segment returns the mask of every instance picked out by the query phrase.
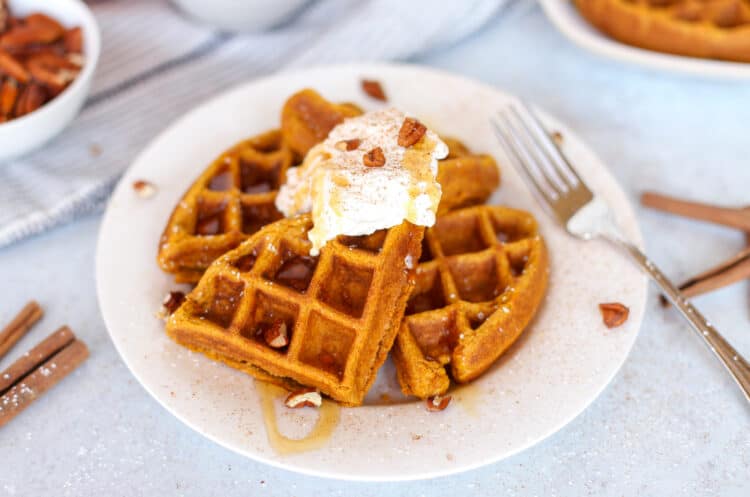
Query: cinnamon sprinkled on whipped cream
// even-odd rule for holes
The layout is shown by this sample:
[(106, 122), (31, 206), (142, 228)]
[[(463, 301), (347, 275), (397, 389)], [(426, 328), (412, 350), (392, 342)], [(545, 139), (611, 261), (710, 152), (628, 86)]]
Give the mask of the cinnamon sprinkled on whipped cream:
[[(399, 132), (406, 118), (405, 114), (395, 108), (368, 113), (346, 120), (332, 129), (327, 139), (310, 150), (301, 166), (288, 171), (286, 184), (282, 185), (276, 201), (276, 207), (288, 217), (312, 211), (314, 226), (307, 234), (313, 245), (310, 255), (317, 255), (326, 242), (340, 235), (356, 236), (369, 234), (401, 224), (404, 220), (423, 226), (433, 226), (442, 190), (437, 180), (438, 160), (447, 157), (448, 147), (429, 129), (421, 140), (409, 147), (398, 146)], [(363, 155), (378, 147), (386, 160), (381, 167), (366, 167), (363, 162)], [(342, 147), (339, 143), (358, 139), (358, 148)]]

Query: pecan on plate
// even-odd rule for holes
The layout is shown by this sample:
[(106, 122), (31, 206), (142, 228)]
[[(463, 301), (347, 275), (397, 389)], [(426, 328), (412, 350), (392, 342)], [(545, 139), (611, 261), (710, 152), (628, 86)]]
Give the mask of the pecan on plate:
[(381, 84), (377, 81), (364, 79), (361, 82), (362, 89), (367, 95), (375, 99), (382, 101), (387, 101), (387, 98)]
[(599, 308), (605, 325), (609, 328), (614, 328), (623, 324), (627, 319), (629, 315), (629, 308), (620, 303), (600, 303)]

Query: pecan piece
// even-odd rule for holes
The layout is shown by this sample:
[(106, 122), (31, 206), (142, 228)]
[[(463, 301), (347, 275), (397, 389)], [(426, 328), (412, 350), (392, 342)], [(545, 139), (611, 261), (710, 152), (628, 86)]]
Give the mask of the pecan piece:
[(289, 408), (314, 407), (320, 407), (322, 404), (322, 398), (320, 394), (317, 390), (309, 388), (305, 388), (296, 391), (289, 394), (285, 401), (285, 405)]
[(380, 147), (377, 147), (364, 154), (363, 158), (363, 162), (365, 166), (370, 167), (381, 167), (385, 165), (386, 160), (383, 151)]
[(7, 0), (0, 0), (0, 33), (4, 32), (8, 27), (9, 23), (10, 15), (7, 3)]
[(83, 50), (83, 39), (82, 30), (80, 27), (77, 27), (66, 30), (63, 36), (63, 40), (64, 46), (66, 51), (70, 53), (81, 54)]
[(186, 296), (185, 296), (184, 292), (178, 291), (169, 291), (163, 300), (162, 305), (161, 312), (161, 316), (166, 317), (171, 316), (182, 304), (185, 300)]
[(0, 88), (0, 116), (4, 116), (6, 117), (11, 116), (17, 100), (19, 91), (17, 82), (12, 79), (6, 79)]
[(0, 47), (12, 51), (23, 49), (25, 46), (35, 44), (49, 44), (61, 39), (66, 30), (55, 20), (43, 14), (37, 13), (28, 16), (23, 24), (17, 24), (0, 37)]
[(46, 102), (47, 94), (43, 87), (35, 83), (31, 83), (24, 88), (18, 98), (15, 110), (14, 117), (21, 117), (30, 113), (38, 109)]
[(355, 150), (361, 145), (361, 140), (357, 138), (346, 140), (339, 141), (335, 144), (335, 148), (342, 151), (350, 151)]
[(133, 188), (138, 196), (145, 199), (151, 198), (155, 195), (157, 190), (155, 186), (151, 183), (147, 181), (143, 180), (137, 180), (132, 184)]
[(452, 398), (451, 396), (446, 396), (436, 395), (425, 400), (428, 411), (435, 412), (444, 410), (449, 404)]
[(407, 117), (404, 121), (398, 135), (398, 145), (404, 147), (410, 147), (416, 143), (425, 135), (427, 128), (421, 122), (416, 119)]
[(279, 349), (288, 345), (289, 341), (287, 329), (287, 324), (281, 320), (276, 320), (267, 327), (263, 332), (263, 336), (266, 344), (273, 348)]
[(45, 53), (30, 58), (27, 62), (28, 69), (34, 79), (47, 86), (57, 92), (61, 91), (71, 82), (76, 78), (79, 72), (79, 66), (77, 66), (66, 58), (49, 53)]
[(620, 303), (600, 303), (599, 308), (605, 325), (609, 328), (614, 328), (624, 324), (629, 315), (629, 308)]
[(25, 69), (21, 63), (8, 53), (0, 49), (0, 72), (5, 74), (21, 83), (27, 83), (30, 79), (30, 73)]
[(68, 53), (66, 56), (66, 60), (70, 63), (77, 68), (82, 68), (85, 62), (84, 56), (79, 53)]
[(387, 98), (383, 89), (381, 85), (378, 81), (373, 80), (369, 80), (363, 79), (361, 82), (361, 86), (364, 92), (369, 96), (375, 99), (382, 101), (387, 101)]

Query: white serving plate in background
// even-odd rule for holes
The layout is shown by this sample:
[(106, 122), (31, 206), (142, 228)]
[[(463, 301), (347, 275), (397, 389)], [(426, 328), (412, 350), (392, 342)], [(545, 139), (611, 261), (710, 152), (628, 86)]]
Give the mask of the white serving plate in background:
[(570, 0), (539, 0), (544, 11), (553, 24), (569, 39), (583, 48), (608, 58), (655, 69), (702, 76), (706, 77), (728, 79), (750, 80), (750, 63), (744, 63), (704, 59), (670, 54), (643, 49), (622, 43), (607, 36), (599, 31), (584, 19)]

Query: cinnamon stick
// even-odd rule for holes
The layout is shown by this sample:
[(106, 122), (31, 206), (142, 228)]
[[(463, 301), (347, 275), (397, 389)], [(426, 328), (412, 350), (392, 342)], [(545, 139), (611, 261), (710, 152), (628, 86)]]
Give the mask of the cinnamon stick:
[(17, 361), (0, 374), (0, 395), (4, 394), (7, 390), (42, 363), (57, 352), (73, 341), (75, 337), (72, 331), (68, 327), (63, 326), (46, 338), (20, 357)]
[(85, 360), (89, 354), (88, 349), (84, 343), (77, 339), (70, 329), (66, 327), (62, 327), (23, 356), (0, 375), (0, 428), (6, 424), (48, 390), (54, 386)]
[(644, 192), (641, 197), (642, 205), (666, 212), (694, 219), (701, 220), (736, 228), (750, 233), (750, 207), (740, 208), (720, 207), (698, 202), (688, 201), (653, 192)]
[(691, 297), (721, 288), (745, 279), (750, 278), (750, 248), (746, 248), (738, 254), (721, 264), (691, 278), (680, 286), (681, 292), (687, 297)]
[(0, 359), (2, 359), (7, 353), (31, 328), (43, 315), (43, 311), (36, 301), (30, 301), (19, 313), (0, 333)]

